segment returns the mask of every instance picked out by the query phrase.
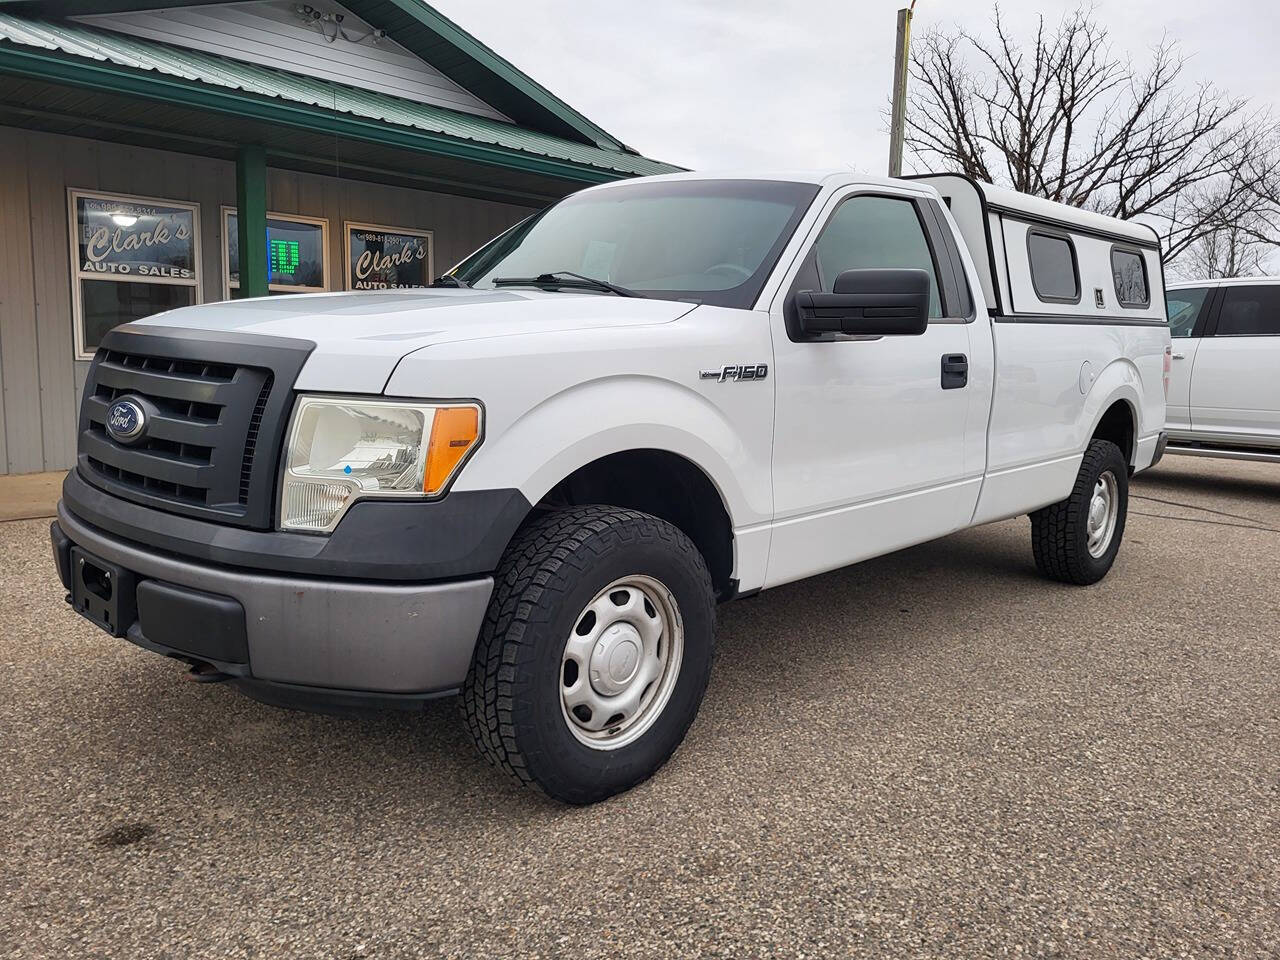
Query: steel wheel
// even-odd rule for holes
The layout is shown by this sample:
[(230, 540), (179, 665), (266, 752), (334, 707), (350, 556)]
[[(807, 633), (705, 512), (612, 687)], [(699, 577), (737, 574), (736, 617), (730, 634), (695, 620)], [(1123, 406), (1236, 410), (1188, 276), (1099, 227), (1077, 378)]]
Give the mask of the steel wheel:
[(663, 711), (679, 676), (684, 644), (684, 630), (676, 602), (662, 582), (648, 576), (636, 575), (618, 579), (601, 590), (579, 615), (563, 650), (560, 678), (560, 696), (563, 716), (571, 732), (581, 743), (598, 750), (618, 749), (643, 735)]
[(1031, 513), (1032, 544), (1037, 570), (1051, 579), (1083, 586), (1096, 583), (1106, 575), (1115, 561), (1125, 530), (1128, 499), (1128, 462), (1117, 445), (1109, 441), (1094, 439), (1087, 447), (1070, 494), (1064, 499)]
[(1095, 484), (1089, 506), (1087, 518), (1087, 548), (1091, 556), (1098, 559), (1105, 554), (1110, 544), (1116, 528), (1119, 502), (1118, 485), (1114, 474), (1108, 470), (1101, 474)]

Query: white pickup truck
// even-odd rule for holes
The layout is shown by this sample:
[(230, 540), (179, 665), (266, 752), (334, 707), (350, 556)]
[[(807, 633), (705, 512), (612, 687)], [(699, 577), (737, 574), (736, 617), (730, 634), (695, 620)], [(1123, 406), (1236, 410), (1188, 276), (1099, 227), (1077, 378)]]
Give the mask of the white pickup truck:
[(1166, 298), (1173, 345), (1167, 420), (1169, 451), (1189, 455), (1280, 462), (1280, 287), (1280, 278), (1242, 278), (1182, 282), (1169, 285)]
[(429, 697), (460, 693), (464, 719), (485, 757), (564, 802), (590, 803), (635, 785), (660, 767), (683, 739), (709, 682), (716, 604), (990, 521), (1030, 513), (1034, 562), (1049, 578), (1088, 585), (1106, 575), (1122, 542), (1129, 476), (1160, 458), (1170, 352), (1158, 241), (1149, 229), (947, 175), (895, 181), (839, 174), (674, 175), (599, 186), (571, 196), (499, 236), (427, 290), (301, 296), (200, 305), (119, 327), (106, 337), (88, 375), (80, 421), (78, 466), (67, 477), (51, 539), (72, 608), (114, 635), (189, 663), (197, 679), (228, 680), (268, 702), (313, 707), (419, 707)]

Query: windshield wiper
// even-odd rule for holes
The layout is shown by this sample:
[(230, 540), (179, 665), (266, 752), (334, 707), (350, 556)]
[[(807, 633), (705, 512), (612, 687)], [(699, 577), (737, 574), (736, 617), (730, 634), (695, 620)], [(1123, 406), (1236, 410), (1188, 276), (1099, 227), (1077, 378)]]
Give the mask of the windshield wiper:
[[(610, 282), (565, 270), (559, 270), (528, 278), (511, 277), (495, 278), (493, 282), (495, 287), (504, 286), (526, 285), (531, 286), (594, 289), (609, 292), (625, 297), (644, 297), (640, 293)], [(561, 281), (561, 277), (571, 278)]]
[(471, 285), (467, 282), (456, 277), (450, 274), (444, 274), (431, 283), (431, 287), (440, 287), (461, 288), (470, 289)]

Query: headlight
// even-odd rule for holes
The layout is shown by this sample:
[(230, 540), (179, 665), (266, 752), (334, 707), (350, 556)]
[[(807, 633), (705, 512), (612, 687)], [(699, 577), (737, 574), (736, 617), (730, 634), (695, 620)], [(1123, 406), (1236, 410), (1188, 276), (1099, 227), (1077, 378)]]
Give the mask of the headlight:
[(286, 446), (280, 521), (281, 529), (315, 532), (330, 532), (352, 502), (363, 497), (435, 497), (443, 494), (465, 458), (480, 440), (480, 408), (474, 404), (441, 405), (300, 396), (294, 411)]

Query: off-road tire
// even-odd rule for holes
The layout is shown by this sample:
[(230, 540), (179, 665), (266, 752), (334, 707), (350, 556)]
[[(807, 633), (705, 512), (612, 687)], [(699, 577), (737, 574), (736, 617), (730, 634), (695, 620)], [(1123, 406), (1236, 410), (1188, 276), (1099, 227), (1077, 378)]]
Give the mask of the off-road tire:
[[(539, 512), (512, 540), (495, 573), (495, 586), (460, 699), (463, 718), (482, 756), (514, 778), (566, 803), (590, 804), (631, 788), (654, 774), (680, 745), (700, 705), (710, 674), (715, 617), (714, 593), (707, 565), (695, 545), (674, 525), (645, 513), (608, 506), (583, 506)], [(569, 729), (559, 698), (564, 645), (583, 608), (599, 591), (618, 578), (639, 574), (655, 578), (665, 585), (678, 606), (684, 632), (683, 654), (675, 686), (663, 710), (638, 740), (612, 750), (597, 750), (580, 742)]]
[[(1127, 514), (1128, 492), (1128, 466), (1119, 448), (1110, 441), (1092, 440), (1086, 450), (1073, 490), (1067, 498), (1031, 514), (1033, 554), (1038, 571), (1050, 579), (1077, 585), (1089, 585), (1100, 581), (1112, 567), (1121, 543)], [(1106, 470), (1111, 471), (1117, 482), (1119, 502), (1115, 528), (1106, 551), (1098, 558), (1089, 553), (1087, 525), (1089, 509), (1095, 484)]]

